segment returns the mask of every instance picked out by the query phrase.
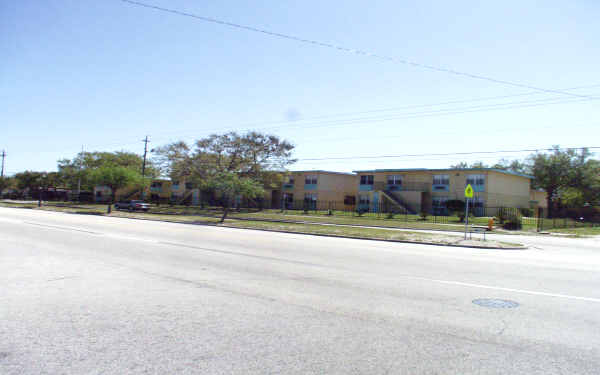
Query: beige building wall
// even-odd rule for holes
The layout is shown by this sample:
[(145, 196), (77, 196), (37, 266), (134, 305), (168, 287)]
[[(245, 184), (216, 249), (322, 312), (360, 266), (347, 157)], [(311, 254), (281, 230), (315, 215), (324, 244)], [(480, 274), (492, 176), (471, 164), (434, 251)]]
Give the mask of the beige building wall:
[[(318, 202), (343, 202), (346, 196), (356, 197), (358, 185), (356, 181), (356, 175), (335, 172), (321, 171), (294, 171), (289, 174), (294, 180), (294, 184), (292, 188), (286, 187), (287, 179), (285, 179), (282, 189), (282, 194), (293, 194), (293, 201), (303, 201), (306, 194), (316, 194)], [(314, 189), (307, 189), (308, 186), (305, 186), (305, 180), (307, 176), (317, 176), (317, 183)]]
[[(523, 176), (509, 174), (487, 169), (477, 170), (447, 169), (449, 170), (410, 170), (369, 171), (357, 172), (357, 188), (360, 183), (360, 177), (364, 175), (374, 175), (373, 191), (361, 191), (357, 189), (359, 195), (368, 195), (371, 202), (373, 201), (373, 193), (379, 191), (387, 189), (388, 176), (394, 175), (402, 177), (402, 189), (392, 193), (402, 200), (414, 211), (418, 212), (421, 208), (426, 209), (432, 199), (440, 198), (465, 200), (464, 193), (469, 175), (483, 175), (485, 180), (483, 192), (474, 192), (474, 198), (480, 201), (486, 207), (516, 207), (523, 208), (530, 207), (530, 178)], [(435, 175), (447, 175), (449, 180), (448, 191), (442, 190), (434, 190), (433, 185), (433, 179)]]
[(547, 194), (545, 191), (533, 190), (533, 188), (530, 192), (530, 204), (532, 208), (539, 207), (544, 209), (548, 209), (547, 198)]
[(511, 207), (526, 208), (530, 207), (530, 193), (531, 179), (516, 175), (512, 175), (491, 171), (488, 176), (488, 183), (486, 187), (487, 196), (486, 197), (486, 205), (490, 207)]

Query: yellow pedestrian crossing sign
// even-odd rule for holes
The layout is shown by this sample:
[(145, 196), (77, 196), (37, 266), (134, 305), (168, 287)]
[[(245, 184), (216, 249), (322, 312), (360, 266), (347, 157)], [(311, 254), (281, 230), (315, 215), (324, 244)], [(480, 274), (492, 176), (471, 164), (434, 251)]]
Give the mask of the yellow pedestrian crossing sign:
[(465, 197), (468, 198), (473, 198), (473, 195), (474, 191), (471, 185), (472, 184), (468, 184), (466, 188), (465, 189)]

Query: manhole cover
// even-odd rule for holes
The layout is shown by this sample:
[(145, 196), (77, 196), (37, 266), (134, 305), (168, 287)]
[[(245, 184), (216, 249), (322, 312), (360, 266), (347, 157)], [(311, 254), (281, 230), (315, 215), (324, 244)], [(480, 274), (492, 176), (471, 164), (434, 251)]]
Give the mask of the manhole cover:
[(472, 301), (472, 302), (477, 305), (484, 307), (493, 308), (514, 308), (519, 306), (518, 302), (508, 300), (496, 299), (476, 299)]

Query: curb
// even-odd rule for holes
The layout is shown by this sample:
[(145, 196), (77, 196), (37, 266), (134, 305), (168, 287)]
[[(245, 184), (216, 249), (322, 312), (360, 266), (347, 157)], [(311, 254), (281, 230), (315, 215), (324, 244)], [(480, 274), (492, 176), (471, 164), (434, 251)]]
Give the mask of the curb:
[(470, 245), (466, 245), (446, 244), (430, 242), (420, 242), (404, 240), (378, 239), (379, 238), (359, 237), (330, 234), (310, 233), (269, 229), (246, 227), (233, 227), (225, 225), (220, 226), (216, 224), (215, 226), (233, 229), (252, 230), (281, 233), (306, 235), (311, 236), (330, 237), (350, 239), (372, 241), (413, 244), (422, 245), (453, 247), (469, 248), (485, 250), (527, 250), (529, 246), (517, 247), (485, 247)]
[[(225, 225), (191, 222), (185, 222), (161, 219), (146, 218), (122, 216), (113, 216), (101, 213), (91, 215), (92, 216), (99, 216), (135, 220), (140, 220), (190, 225), (199, 225), (228, 228), (230, 229), (251, 230), (269, 232), (293, 234), (312, 236), (340, 238), (360, 240), (411, 244), (437, 246), (469, 248), (485, 250), (527, 250), (529, 246), (515, 247), (487, 247), (468, 245), (445, 244), (432, 242), (384, 239), (353, 236), (348, 236), (332, 234), (310, 233), (272, 229), (245, 227), (238, 227)], [(254, 220), (246, 218), (229, 219), (231, 220), (250, 221), (256, 221), (280, 223), (314, 225), (323, 225), (357, 227), (366, 227), (362, 226), (340, 224), (333, 224), (313, 222), (299, 222), (287, 221), (265, 220)], [(66, 212), (60, 212), (65, 214), (82, 215), (90, 215), (90, 213)], [(378, 228), (391, 230), (398, 229), (412, 229), (410, 228), (373, 227)], [(52, 211), (56, 213), (61, 211)]]
[[(529, 246), (515, 247), (488, 247), (469, 245), (464, 245), (446, 244), (431, 242), (420, 242), (404, 240), (378, 239), (379, 238), (359, 237), (349, 236), (330, 234), (310, 233), (272, 229), (245, 227), (239, 227), (216, 224), (209, 224), (189, 222), (184, 222), (169, 220), (159, 220), (148, 218), (125, 217), (102, 215), (108, 217), (112, 217), (126, 219), (151, 221), (175, 223), (176, 224), (195, 225), (199, 225), (226, 228), (232, 229), (249, 230), (280, 233), (295, 234), (311, 236), (340, 238), (361, 240), (411, 244), (452, 247), (469, 248), (485, 250), (527, 250)], [(300, 223), (288, 222), (292, 224), (306, 224), (304, 223)], [(323, 223), (316, 223), (312, 225), (320, 225)], [(243, 219), (247, 221), (252, 221), (248, 219)], [(235, 221), (239, 219), (231, 219)]]

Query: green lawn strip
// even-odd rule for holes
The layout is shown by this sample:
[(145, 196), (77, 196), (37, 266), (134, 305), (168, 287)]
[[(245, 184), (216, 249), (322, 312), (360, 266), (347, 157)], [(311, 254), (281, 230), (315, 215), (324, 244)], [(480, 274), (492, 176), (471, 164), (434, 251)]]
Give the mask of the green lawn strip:
[[(403, 216), (392, 219), (378, 218), (366, 216), (338, 216), (303, 214), (294, 213), (290, 215), (291, 211), (281, 212), (277, 210), (266, 210), (255, 212), (249, 212), (232, 210), (227, 217), (233, 219), (302, 222), (318, 224), (333, 224), (380, 227), (387, 228), (432, 230), (464, 232), (464, 223), (460, 223), (457, 218), (453, 219), (456, 223), (452, 223), (452, 217), (448, 219), (449, 224), (435, 223), (431, 221), (403, 221)], [(217, 208), (206, 208), (183, 206), (167, 206), (152, 207), (150, 212), (146, 214), (149, 218), (153, 216), (167, 220), (176, 216), (183, 217), (177, 221), (191, 222), (198, 221), (212, 221), (205, 218), (220, 218), (222, 211)], [(45, 202), (42, 207), (38, 208), (36, 203), (10, 203), (0, 202), (1, 206), (39, 209), (84, 214), (101, 214), (106, 212), (107, 204), (81, 204), (65, 202)], [(114, 216), (128, 216), (128, 211), (112, 210)], [(535, 227), (531, 228), (524, 226), (524, 230), (535, 230)], [(514, 234), (508, 231), (503, 234)]]
[(416, 232), (398, 231), (386, 229), (361, 228), (357, 227), (347, 227), (313, 224), (278, 223), (258, 221), (243, 221), (227, 220), (224, 226), (251, 229), (271, 230), (295, 233), (362, 238), (393, 241), (404, 241), (418, 243), (424, 243), (463, 246), (490, 247), (510, 248), (521, 247), (522, 245), (491, 240), (485, 241), (479, 239), (465, 240), (460, 236)]
[(234, 213), (230, 214), (231, 218), (260, 219), (292, 221), (298, 221), (314, 223), (341, 224), (347, 225), (370, 226), (374, 226), (390, 228), (427, 229), (436, 230), (455, 231), (459, 232), (464, 231), (464, 223), (457, 222), (453, 224), (434, 223), (427, 221), (406, 221), (398, 219), (376, 219), (365, 217), (314, 216), (308, 215), (293, 215), (269, 213), (257, 212), (259, 213), (241, 213), (243, 214)]
[(181, 215), (167, 214), (161, 214), (149, 213), (137, 212), (117, 211), (113, 211), (109, 216), (116, 217), (135, 218), (160, 221), (165, 221), (183, 223), (206, 224), (217, 224), (219, 221), (219, 219), (215, 217), (205, 216)]
[[(287, 223), (256, 220), (237, 220), (235, 212), (222, 226), (238, 228), (270, 230), (298, 233), (373, 239), (397, 241), (405, 241), (419, 243), (428, 243), (448, 245), (513, 248), (521, 245), (495, 241), (483, 241), (476, 239), (464, 241), (461, 236), (401, 231), (395, 231), (392, 225), (387, 229), (369, 228), (315, 224)], [(212, 210), (213, 216), (207, 216), (184, 214), (131, 212), (114, 210), (109, 216), (193, 224), (218, 225), (220, 212)], [(54, 211), (105, 215), (106, 211), (106, 204), (77, 205), (69, 205), (65, 207), (59, 204), (48, 204), (39, 208), (33, 203), (10, 203), (0, 202), (0, 206), (11, 207), (22, 207)], [(363, 226), (367, 222), (359, 221)], [(378, 219), (376, 223), (382, 223)], [(205, 211), (207, 214), (212, 211)]]
[(596, 226), (592, 227), (587, 227), (569, 228), (551, 229), (547, 231), (551, 233), (570, 234), (579, 237), (596, 236), (600, 235), (600, 226)]

